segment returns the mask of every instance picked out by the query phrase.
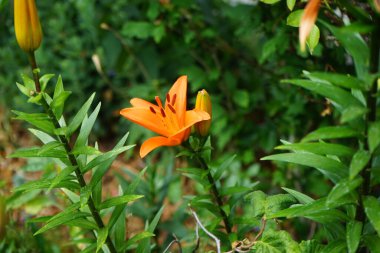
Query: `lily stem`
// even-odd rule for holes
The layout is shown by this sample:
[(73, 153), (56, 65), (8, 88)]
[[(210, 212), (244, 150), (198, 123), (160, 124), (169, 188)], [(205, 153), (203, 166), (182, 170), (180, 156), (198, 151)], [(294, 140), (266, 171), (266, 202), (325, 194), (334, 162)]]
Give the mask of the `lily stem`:
[(218, 190), (216, 186), (216, 183), (205, 160), (200, 156), (198, 152), (193, 151), (196, 156), (197, 160), (203, 169), (207, 171), (207, 179), (211, 186), (211, 191), (214, 202), (216, 202), (217, 206), (218, 206), (219, 212), (222, 217), (226, 231), (229, 235), (232, 231), (231, 226), (228, 217), (226, 213), (223, 209), (222, 206), (223, 206), (223, 202)]
[[(72, 153), (72, 149), (69, 143), (68, 138), (64, 135), (57, 135), (58, 139), (62, 143), (64, 147), (70, 162), (72, 166), (76, 167), (75, 172), (76, 177), (81, 188), (86, 187), (86, 183), (83, 176), (81, 171), (78, 165), (78, 162), (76, 158)], [(41, 92), (41, 86), (39, 80), (39, 74), (37, 70), (37, 65), (34, 52), (30, 52), (29, 57), (30, 63), (32, 68), (33, 76), (37, 93)], [(105, 226), (99, 213), (95, 206), (95, 204), (91, 196), (88, 199), (87, 203), (93, 218), (99, 228), (104, 228)], [(46, 99), (42, 95), (41, 103), (53, 124), (56, 129), (60, 128), (59, 120), (56, 117)], [(106, 239), (106, 243), (111, 253), (117, 253), (117, 251), (109, 235), (108, 235)]]

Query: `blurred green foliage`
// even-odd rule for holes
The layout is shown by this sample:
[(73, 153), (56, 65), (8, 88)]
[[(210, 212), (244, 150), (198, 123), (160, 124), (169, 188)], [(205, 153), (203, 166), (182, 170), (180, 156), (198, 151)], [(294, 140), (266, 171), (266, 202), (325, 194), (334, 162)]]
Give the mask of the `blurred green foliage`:
[[(226, 186), (240, 185), (249, 186), (252, 182), (261, 181), (261, 187), (271, 194), (280, 191), (279, 186), (294, 188), (306, 193), (326, 195), (331, 186), (317, 171), (302, 171), (295, 165), (274, 164), (267, 162), (258, 162), (259, 158), (271, 152), (280, 139), (297, 140), (319, 126), (338, 121), (333, 113), (321, 118), (321, 112), (329, 112), (330, 105), (317, 100), (315, 96), (279, 80), (301, 75), (303, 70), (325, 70), (348, 73), (354, 73), (353, 63), (342, 48), (337, 48), (327, 31), (321, 28), (321, 40), (311, 56), (299, 51), (298, 40), (298, 30), (287, 25), (287, 0), (271, 6), (256, 2), (242, 3), (237, 1), (205, 0), (130, 1), (118, 0), (69, 0), (65, 1), (37, 1), (44, 34), (42, 46), (37, 52), (37, 57), (42, 73), (62, 73), (66, 89), (72, 91), (64, 113), (72, 114), (78, 110), (92, 92), (97, 92), (97, 100), (103, 101), (100, 116), (95, 126), (95, 131), (98, 136), (111, 142), (129, 130), (130, 134), (129, 143), (139, 143), (150, 135), (147, 131), (122, 119), (117, 111), (129, 105), (129, 100), (135, 96), (151, 100), (159, 93), (161, 98), (178, 76), (186, 74), (189, 78), (190, 107), (194, 105), (196, 92), (204, 87), (212, 97), (213, 107), (212, 138), (216, 160), (212, 161), (216, 167), (236, 153), (237, 158), (231, 161), (226, 174), (221, 177)], [(26, 106), (15, 84), (21, 74), (30, 71), (26, 57), (18, 47), (14, 37), (12, 1), (0, 0), (0, 97), (0, 106), (19, 110)], [(149, 168), (149, 175), (140, 190), (146, 197), (144, 204), (138, 204), (132, 207), (144, 220), (152, 220), (162, 205), (167, 193), (171, 202), (175, 203), (183, 195), (178, 192), (180, 177), (171, 177), (173, 154), (168, 152), (159, 163)], [(159, 225), (159, 229), (174, 228), (176, 235), (186, 236), (184, 211), (185, 203), (173, 220)], [(301, 239), (305, 239), (304, 226), (297, 223), (296, 228)], [(304, 6), (298, 1), (295, 8)], [(321, 19), (327, 18), (321, 12)]]

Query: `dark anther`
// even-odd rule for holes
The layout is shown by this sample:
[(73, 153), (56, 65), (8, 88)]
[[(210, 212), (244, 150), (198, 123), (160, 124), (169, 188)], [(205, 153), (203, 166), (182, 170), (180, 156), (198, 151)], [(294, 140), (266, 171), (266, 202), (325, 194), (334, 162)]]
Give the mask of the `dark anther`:
[(174, 107), (174, 103), (175, 105), (177, 95), (175, 93), (172, 100), (172, 103), (171, 103)]
[(170, 102), (170, 95), (171, 94), (167, 93), (166, 98), (168, 102), (169, 104)]
[(156, 113), (153, 107), (150, 106), (149, 108), (152, 113), (156, 114)]
[(166, 115), (163, 109), (161, 108), (160, 107), (160, 111), (163, 117), (166, 117)]
[(175, 114), (176, 114), (176, 110), (173, 108), (171, 104), (168, 104), (169, 109)]

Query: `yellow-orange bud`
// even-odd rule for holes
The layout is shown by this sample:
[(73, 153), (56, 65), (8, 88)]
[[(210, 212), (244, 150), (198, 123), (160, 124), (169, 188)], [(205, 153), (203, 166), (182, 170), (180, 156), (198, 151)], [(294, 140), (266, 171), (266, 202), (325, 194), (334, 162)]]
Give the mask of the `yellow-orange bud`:
[(204, 90), (199, 91), (197, 95), (195, 109), (198, 110), (207, 112), (210, 116), (209, 120), (202, 121), (194, 125), (194, 128), (197, 133), (203, 137), (208, 135), (211, 124), (212, 113), (212, 109), (211, 100), (209, 95), (206, 90), (202, 89)]
[(301, 51), (305, 51), (306, 45), (306, 40), (307, 38), (310, 34), (313, 28), (317, 18), (319, 9), (320, 7), (321, 0), (309, 0), (309, 1), (304, 10), (304, 12), (301, 18), (299, 30), (299, 38), (301, 49)]
[(21, 49), (22, 49), (26, 52), (32, 52), (39, 48), (42, 38), (42, 31), (40, 23), (38, 16), (35, 0), (14, 0), (14, 22), (16, 37), (18, 43)]

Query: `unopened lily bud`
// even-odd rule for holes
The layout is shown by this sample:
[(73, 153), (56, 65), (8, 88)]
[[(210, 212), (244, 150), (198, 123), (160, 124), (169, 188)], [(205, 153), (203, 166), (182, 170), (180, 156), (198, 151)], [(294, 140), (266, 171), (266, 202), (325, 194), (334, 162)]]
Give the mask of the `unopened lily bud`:
[(32, 52), (39, 48), (42, 40), (42, 31), (37, 11), (35, 0), (14, 0), (14, 22), (16, 37), (18, 43), (21, 49), (27, 52)]
[(196, 101), (195, 110), (203, 111), (207, 112), (210, 116), (210, 119), (199, 122), (194, 125), (195, 132), (204, 137), (208, 135), (211, 124), (212, 113), (212, 109), (211, 100), (209, 95), (206, 90), (202, 89), (204, 90), (199, 91), (197, 95)]
[(301, 18), (299, 29), (299, 38), (301, 49), (301, 51), (305, 51), (306, 45), (306, 41), (312, 30), (316, 21), (318, 14), (318, 13), (320, 6), (321, 0), (309, 0), (309, 1), (304, 10), (304, 12)]

